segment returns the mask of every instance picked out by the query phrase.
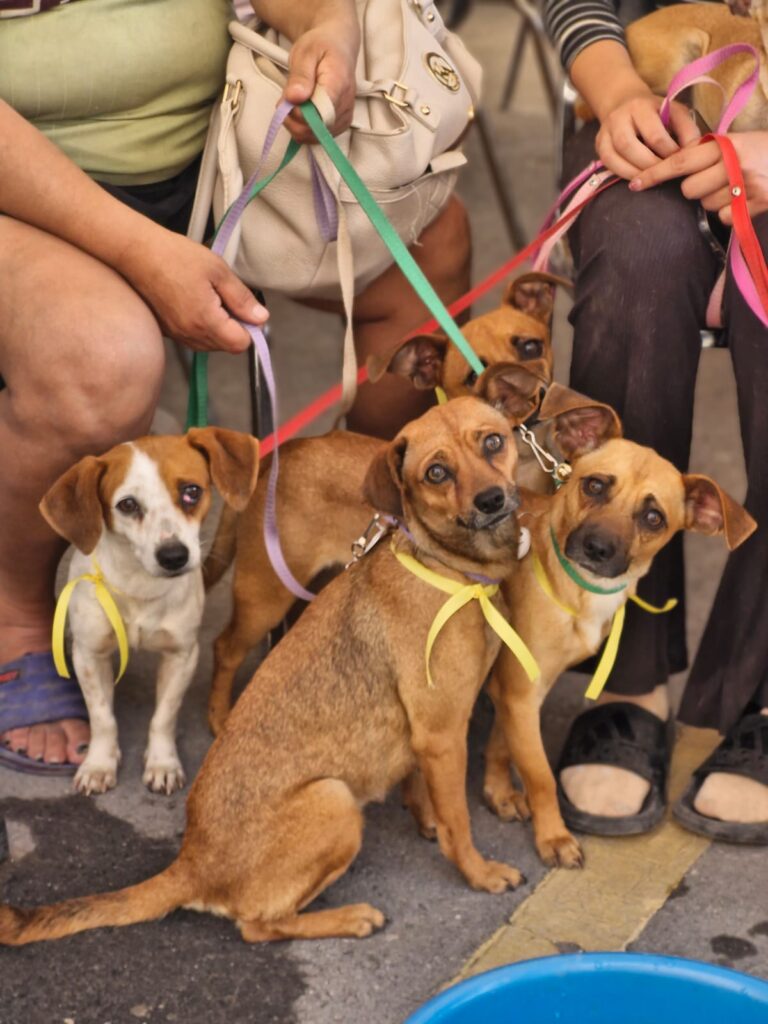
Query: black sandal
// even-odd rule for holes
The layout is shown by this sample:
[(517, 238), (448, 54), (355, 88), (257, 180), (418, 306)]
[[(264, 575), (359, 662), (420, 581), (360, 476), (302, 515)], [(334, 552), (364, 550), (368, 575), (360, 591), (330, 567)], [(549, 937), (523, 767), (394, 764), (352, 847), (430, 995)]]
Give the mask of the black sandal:
[(749, 823), (730, 822), (708, 817), (695, 810), (694, 802), (706, 778), (715, 771), (747, 777), (768, 786), (768, 716), (749, 709), (747, 713), (735, 724), (718, 747), (697, 769), (686, 791), (673, 808), (673, 816), (686, 829), (717, 840), (741, 844), (768, 845), (768, 821)]
[[(597, 706), (579, 715), (574, 721), (564, 746), (556, 771), (558, 794), (561, 812), (568, 827), (576, 831), (603, 836), (634, 835), (649, 831), (664, 817), (666, 803), (666, 782), (670, 750), (670, 726), (648, 711), (630, 702), (613, 702)], [(649, 782), (651, 788), (638, 814), (621, 817), (594, 815), (581, 810), (569, 800), (560, 782), (560, 772), (569, 766), (597, 764), (623, 768), (633, 772)]]

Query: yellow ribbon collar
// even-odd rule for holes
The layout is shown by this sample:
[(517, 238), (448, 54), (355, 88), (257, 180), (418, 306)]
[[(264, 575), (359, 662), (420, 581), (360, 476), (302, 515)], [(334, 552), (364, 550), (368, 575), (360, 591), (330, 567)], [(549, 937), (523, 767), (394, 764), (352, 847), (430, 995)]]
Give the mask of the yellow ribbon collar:
[[(600, 695), (615, 664), (626, 614), (626, 604), (624, 601), (615, 612), (604, 648), (597, 667), (585, 693), (586, 699), (595, 700)], [(536, 552), (532, 550), (531, 555), (535, 576), (541, 588), (558, 607), (572, 617), (578, 617), (578, 612), (567, 605), (558, 598)], [(635, 595), (629, 595), (628, 599), (650, 614), (662, 614), (670, 611), (678, 604), (677, 599), (671, 598), (660, 608), (652, 605)]]
[(428, 633), (425, 655), (426, 674), (429, 687), (435, 687), (430, 670), (431, 652), (438, 634), (449, 619), (471, 600), (477, 600), (486, 620), (494, 631), (516, 656), (531, 682), (535, 682), (540, 675), (540, 669), (528, 646), (489, 600), (498, 592), (499, 584), (464, 583), (445, 577), (425, 566), (412, 556), (396, 549), (393, 542), (391, 550), (402, 565), (421, 580), (451, 595), (435, 616)]
[(93, 584), (96, 598), (108, 619), (117, 637), (120, 660), (119, 670), (115, 683), (122, 678), (128, 663), (128, 642), (126, 630), (115, 601), (106, 583), (102, 572), (94, 558), (92, 562), (92, 572), (83, 574), (69, 581), (63, 589), (58, 599), (53, 620), (52, 647), (55, 667), (61, 677), (70, 678), (65, 656), (64, 640), (66, 617), (73, 591), (78, 584), (84, 581)]

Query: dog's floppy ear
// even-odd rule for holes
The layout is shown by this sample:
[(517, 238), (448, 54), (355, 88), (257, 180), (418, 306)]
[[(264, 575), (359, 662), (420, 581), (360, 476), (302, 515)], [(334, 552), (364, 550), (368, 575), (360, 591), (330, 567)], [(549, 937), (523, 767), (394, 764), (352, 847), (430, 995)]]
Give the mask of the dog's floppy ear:
[(607, 441), (622, 436), (621, 420), (611, 406), (594, 400), (554, 382), (548, 389), (540, 408), (538, 417), (542, 420), (554, 420), (555, 439), (566, 458), (575, 458), (600, 446)]
[(375, 510), (393, 515), (399, 516), (403, 515), (402, 496), (402, 468), (408, 441), (400, 436), (379, 452), (370, 465), (363, 484), (363, 497)]
[(191, 428), (187, 434), (187, 442), (205, 456), (209, 464), (212, 480), (225, 502), (237, 512), (245, 509), (253, 493), (258, 478), (259, 442), (250, 435), (236, 431), (217, 427)]
[(528, 272), (517, 277), (508, 284), (504, 293), (503, 302), (548, 325), (551, 321), (555, 298), (555, 286), (560, 285), (568, 288), (572, 288), (572, 283), (565, 278), (542, 272)]
[(409, 378), (417, 389), (430, 389), (440, 384), (442, 380), (443, 368), (448, 341), (445, 336), (438, 334), (426, 334), (413, 337), (398, 345), (396, 349), (385, 355), (373, 355), (368, 358), (367, 365), (370, 380), (376, 383), (387, 371)]
[(48, 490), (39, 505), (40, 512), (52, 529), (83, 553), (89, 554), (94, 550), (102, 532), (104, 521), (100, 492), (100, 484), (107, 465), (101, 460), (93, 456), (86, 456), (64, 473)]
[(519, 364), (498, 364), (487, 369), (480, 377), (475, 387), (475, 394), (502, 412), (513, 424), (524, 423), (537, 409), (546, 389), (546, 383), (538, 376)]
[(685, 490), (685, 528), (691, 530), (711, 535), (723, 533), (729, 550), (733, 550), (745, 541), (757, 528), (757, 524), (749, 513), (707, 476), (696, 474), (684, 474), (683, 479)]

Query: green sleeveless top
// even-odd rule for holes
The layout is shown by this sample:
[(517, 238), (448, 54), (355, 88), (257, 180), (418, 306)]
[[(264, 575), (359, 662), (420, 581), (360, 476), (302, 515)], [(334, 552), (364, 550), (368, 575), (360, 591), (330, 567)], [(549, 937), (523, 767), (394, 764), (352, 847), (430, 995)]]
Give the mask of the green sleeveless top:
[(147, 184), (171, 178), (189, 164), (202, 151), (211, 107), (222, 87), (229, 44), (227, 25), (233, 16), (230, 0), (78, 0), (31, 16), (0, 19), (0, 96), (46, 135), (93, 178), (117, 185)]

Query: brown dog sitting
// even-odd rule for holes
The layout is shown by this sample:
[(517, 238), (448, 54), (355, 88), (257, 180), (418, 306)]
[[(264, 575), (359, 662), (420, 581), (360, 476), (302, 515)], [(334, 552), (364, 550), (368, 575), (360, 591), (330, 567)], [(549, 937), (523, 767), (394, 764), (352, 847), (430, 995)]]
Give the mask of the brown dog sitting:
[[(281, 450), (281, 469), (277, 493), (278, 524), (282, 550), (293, 575), (305, 586), (322, 570), (344, 564), (350, 557), (352, 540), (363, 533), (376, 511), (364, 498), (362, 484), (371, 461), (385, 449), (385, 441), (349, 432), (333, 432), (325, 436), (288, 442)], [(286, 616), (296, 598), (278, 579), (268, 559), (262, 530), (266, 492), (266, 468), (261, 474), (253, 499), (238, 517), (223, 512), (215, 540), (204, 569), (207, 587), (221, 576), (236, 554), (231, 621), (215, 642), (214, 672), (208, 711), (209, 724), (217, 735), (229, 713), (234, 676), (247, 654)], [(543, 388), (541, 379), (518, 365), (496, 366), (497, 380), (506, 382), (505, 413), (513, 426), (524, 421), (537, 410)]]
[[(536, 657), (542, 674), (534, 687), (502, 648), (489, 687), (497, 714), (486, 753), (485, 800), (505, 820), (532, 815), (537, 849), (544, 862), (576, 866), (582, 861), (578, 845), (566, 828), (558, 806), (555, 781), (542, 744), (539, 722), (541, 701), (562, 672), (597, 652), (619, 607), (634, 593), (639, 579), (647, 573), (654, 557), (679, 529), (723, 535), (730, 551), (743, 543), (757, 527), (751, 516), (706, 476), (682, 473), (651, 449), (620, 439), (620, 424), (612, 408), (594, 403), (586, 409), (575, 393), (553, 384), (542, 403), (541, 416), (554, 417), (559, 445), (573, 463), (572, 477), (551, 496), (525, 494), (518, 520), (531, 532), (531, 551), (502, 586), (513, 624)], [(513, 760), (525, 787), (525, 798), (512, 787), (509, 768)], [(615, 592), (596, 595), (574, 581), (565, 564), (588, 585)], [(552, 592), (546, 593), (534, 567), (537, 558)], [(649, 816), (658, 811), (649, 805)]]
[[(418, 764), (427, 783), (442, 850), (475, 888), (498, 893), (522, 881), (514, 867), (484, 859), (472, 843), (465, 790), (467, 724), (478, 692), (499, 649), (499, 640), (486, 624), (478, 601), (470, 600), (445, 623), (434, 647), (430, 668), (436, 684), (430, 689), (425, 673), (425, 646), (430, 627), (447, 595), (403, 566), (394, 551), (407, 552), (445, 579), (468, 585), (474, 574), (500, 579), (513, 571), (517, 555), (516, 451), (507, 419), (478, 399), (465, 398), (431, 410), (408, 426), (376, 456), (366, 478), (367, 496), (372, 505), (400, 512), (407, 531), (383, 542), (328, 586), (260, 667), (207, 756), (189, 796), (187, 829), (179, 857), (158, 876), (119, 892), (28, 910), (0, 907), (0, 943), (19, 944), (60, 937), (95, 927), (121, 925), (158, 918), (181, 906), (233, 918), (246, 941), (367, 935), (385, 922), (382, 913), (366, 904), (299, 913), (346, 870), (360, 849), (363, 828), (362, 805), (379, 798)], [(503, 601), (492, 595), (491, 602), (503, 613)]]

